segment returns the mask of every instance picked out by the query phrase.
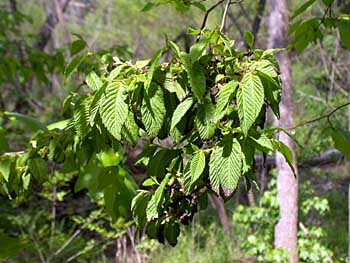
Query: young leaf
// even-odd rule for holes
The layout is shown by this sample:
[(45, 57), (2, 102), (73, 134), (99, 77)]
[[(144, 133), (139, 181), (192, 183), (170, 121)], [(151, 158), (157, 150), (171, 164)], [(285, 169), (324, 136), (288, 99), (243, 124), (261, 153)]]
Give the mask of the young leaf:
[(237, 92), (238, 113), (242, 130), (245, 136), (247, 136), (249, 130), (252, 125), (256, 120), (260, 112), (264, 102), (264, 88), (260, 79), (258, 76), (251, 73), (248, 73), (244, 75), (239, 88)]
[(190, 97), (186, 99), (178, 105), (173, 114), (171, 121), (171, 129), (173, 129), (181, 120), (185, 115), (187, 112), (191, 107), (194, 101), (195, 100), (191, 97)]
[(253, 34), (249, 31), (245, 31), (247, 32), (244, 32), (244, 38), (249, 47), (252, 48), (254, 44), (254, 38)]
[(82, 63), (89, 57), (90, 53), (86, 53), (86, 54), (76, 57), (66, 66), (64, 73), (64, 81), (67, 81), (75, 70), (79, 67), (81, 63)]
[(317, 1), (315, 0), (309, 0), (305, 3), (294, 12), (291, 18), (291, 20), (292, 20), (304, 12), (312, 5)]
[(84, 40), (80, 39), (74, 41), (70, 43), (69, 44), (69, 48), (71, 56), (72, 56), (78, 53), (84, 49), (87, 45), (87, 44)]

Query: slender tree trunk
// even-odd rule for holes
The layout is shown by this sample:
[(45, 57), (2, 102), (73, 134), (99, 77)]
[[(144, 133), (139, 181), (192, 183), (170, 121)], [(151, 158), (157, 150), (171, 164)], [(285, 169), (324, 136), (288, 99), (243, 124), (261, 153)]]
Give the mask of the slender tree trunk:
[(223, 200), (216, 196), (216, 195), (212, 195), (208, 197), (211, 203), (212, 203), (216, 210), (218, 218), (226, 233), (230, 239), (232, 242), (233, 240), (233, 236), (231, 228), (227, 214), (225, 209)]
[[(276, 158), (277, 176), (277, 197), (280, 209), (280, 218), (275, 228), (275, 247), (287, 250), (290, 254), (290, 263), (298, 263), (297, 242), (298, 201), (298, 178), (294, 176), (292, 171), (281, 154), (277, 154)], [(287, 0), (269, 0), (269, 48), (275, 48), (286, 47), (287, 42), (288, 20), (288, 7)], [(280, 52), (277, 56), (281, 68), (282, 76), (282, 100), (280, 106), (280, 119), (277, 124), (282, 127), (290, 127), (294, 125), (293, 112), (292, 92), (291, 79), (291, 60), (289, 55), (285, 52)], [(292, 150), (294, 157), (294, 166), (297, 171), (295, 148), (293, 140), (284, 133), (279, 133), (279, 139), (287, 145)]]

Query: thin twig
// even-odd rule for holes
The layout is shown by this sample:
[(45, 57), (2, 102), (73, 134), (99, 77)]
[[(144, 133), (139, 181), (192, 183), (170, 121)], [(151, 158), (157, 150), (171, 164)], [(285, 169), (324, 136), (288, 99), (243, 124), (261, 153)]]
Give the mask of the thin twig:
[(227, 12), (230, 6), (231, 2), (231, 0), (227, 0), (227, 2), (225, 6), (224, 12), (222, 18), (220, 29), (220, 32), (226, 33), (224, 32), (223, 32), (225, 25), (226, 20)]
[(334, 113), (343, 108), (349, 105), (350, 105), (350, 102), (348, 102), (336, 108), (327, 114), (311, 120), (300, 123), (297, 125), (293, 127), (285, 128), (288, 130), (294, 129), (299, 127), (313, 123), (321, 120), (327, 118), (329, 121), (329, 119)]
[(203, 30), (205, 28), (208, 17), (211, 11), (212, 11), (218, 6), (224, 2), (226, 0), (221, 0), (215, 4), (207, 10), (204, 16), (202, 24), (200, 28), (200, 30)]

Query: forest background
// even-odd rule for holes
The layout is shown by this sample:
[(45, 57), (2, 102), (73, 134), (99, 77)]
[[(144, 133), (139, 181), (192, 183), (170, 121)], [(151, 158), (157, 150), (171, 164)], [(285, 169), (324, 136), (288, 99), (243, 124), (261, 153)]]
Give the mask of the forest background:
[[(31, 187), (31, 193), (9, 201), (6, 191), (2, 190), (0, 209), (0, 260), (7, 262), (234, 262), (288, 262), (283, 251), (274, 248), (274, 226), (278, 220), (278, 205), (276, 197), (276, 173), (273, 154), (267, 156), (265, 166), (262, 155), (256, 159), (257, 186), (247, 192), (243, 180), (239, 185), (233, 198), (224, 203), (213, 194), (208, 197), (208, 207), (195, 216), (189, 226), (181, 228), (181, 234), (177, 246), (163, 245), (138, 233), (131, 217), (111, 214), (105, 200), (98, 198), (99, 193), (90, 177), (97, 173), (96, 167), (84, 167), (84, 181), (77, 174), (60, 172), (35, 162), (41, 181)], [(124, 60), (141, 61), (149, 58), (170, 39), (186, 51), (196, 42), (196, 35), (187, 34), (188, 28), (201, 29), (205, 13), (202, 6), (192, 6), (188, 10), (180, 6), (164, 5), (154, 8), (146, 1), (103, 0), (55, 1), (36, 0), (20, 1), (10, 0), (0, 2), (0, 62), (1, 110), (0, 147), (1, 153), (21, 153), (27, 146), (29, 138), (38, 130), (38, 126), (60, 122), (71, 115), (70, 101), (79, 91), (81, 74), (75, 74), (68, 81), (64, 80), (65, 67), (82, 48), (94, 53), (112, 54)], [(294, 123), (302, 125), (290, 130), (295, 143), (299, 172), (299, 203), (298, 248), (300, 262), (345, 262), (348, 254), (348, 209), (349, 163), (345, 160), (350, 154), (350, 107), (337, 108), (349, 102), (350, 53), (348, 49), (350, 33), (344, 38), (342, 31), (326, 28), (321, 37), (310, 43), (291, 46)], [(238, 1), (228, 9), (224, 31), (230, 39), (235, 39), (235, 49), (249, 49), (249, 38), (245, 32), (250, 30), (255, 39), (254, 47), (264, 49), (268, 47), (269, 22), (269, 1)], [(141, 143), (135, 148), (127, 149), (122, 153), (98, 156), (104, 162), (125, 162), (125, 173), (133, 175), (140, 186), (146, 170), (134, 164), (135, 155), (143, 148)], [(328, 6), (326, 1), (306, 1), (312, 3), (301, 16), (305, 19), (325, 16)], [(205, 27), (213, 29), (221, 25), (225, 5), (220, 5), (209, 14)], [(350, 2), (338, 0), (331, 3), (333, 14), (350, 14)], [(294, 0), (288, 2), (291, 14), (306, 2)], [(4, 186), (6, 169), (1, 164), (0, 179)], [(203, 3), (206, 10), (217, 2), (208, 0)], [(268, 114), (268, 126), (273, 126), (274, 119)], [(327, 116), (316, 121), (305, 123), (321, 116)], [(293, 32), (288, 38), (293, 45)]]

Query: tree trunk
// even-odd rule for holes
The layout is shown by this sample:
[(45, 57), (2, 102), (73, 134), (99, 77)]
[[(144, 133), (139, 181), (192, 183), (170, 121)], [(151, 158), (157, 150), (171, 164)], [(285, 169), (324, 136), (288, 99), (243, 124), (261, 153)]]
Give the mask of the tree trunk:
[(218, 218), (226, 233), (230, 239), (232, 242), (233, 240), (233, 236), (231, 228), (227, 214), (225, 209), (223, 200), (215, 195), (210, 195), (209, 198), (210, 201), (213, 205), (217, 213)]
[[(281, 154), (276, 154), (277, 180), (277, 197), (280, 209), (280, 218), (275, 227), (275, 247), (287, 250), (290, 254), (290, 263), (298, 263), (297, 242), (298, 201), (298, 178), (294, 176), (292, 171)], [(287, 0), (269, 0), (269, 42), (268, 44), (269, 48), (277, 48), (286, 47), (287, 43), (288, 19), (288, 7)], [(291, 127), (294, 125), (293, 114), (292, 89), (291, 82), (291, 60), (289, 55), (285, 52), (280, 52), (277, 56), (281, 68), (282, 76), (282, 98), (280, 106), (280, 120), (276, 123), (281, 127)], [(279, 133), (279, 139), (287, 145), (292, 150), (294, 157), (294, 166), (297, 173), (295, 146), (293, 140), (284, 133)]]

